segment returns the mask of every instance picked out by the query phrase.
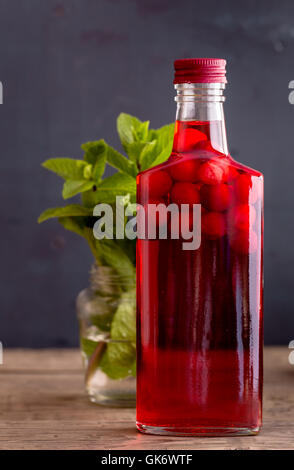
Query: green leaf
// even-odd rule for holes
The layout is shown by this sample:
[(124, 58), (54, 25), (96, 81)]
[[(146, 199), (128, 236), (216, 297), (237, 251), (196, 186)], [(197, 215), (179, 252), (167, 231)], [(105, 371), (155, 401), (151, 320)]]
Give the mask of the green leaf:
[(125, 288), (129, 288), (135, 286), (135, 268), (133, 264), (130, 260), (127, 254), (123, 251), (115, 240), (105, 239), (100, 240), (96, 240), (96, 249), (99, 257), (102, 263), (109, 266), (113, 267), (117, 273), (121, 276), (121, 279)]
[(150, 130), (148, 136), (149, 139), (156, 139), (156, 145), (152, 154), (151, 157), (142, 162), (141, 168), (144, 170), (162, 163), (167, 160), (170, 155), (172, 150), (174, 131), (174, 124), (170, 124), (162, 127), (156, 130)]
[(144, 149), (146, 146), (146, 142), (132, 142), (134, 143), (126, 144), (126, 151), (131, 161), (135, 163), (135, 164), (139, 163), (141, 154)]
[(119, 340), (128, 341), (135, 343), (136, 339), (136, 297), (135, 288), (122, 294), (121, 300), (119, 305), (114, 315), (111, 327), (111, 338), (115, 340)]
[(95, 182), (99, 182), (104, 174), (106, 161), (106, 149), (107, 145), (106, 145), (104, 140), (100, 139), (99, 141), (92, 141), (84, 143), (81, 147), (84, 151), (84, 160), (93, 166), (92, 178)]
[(107, 145), (106, 148), (107, 162), (108, 164), (124, 173), (131, 175), (133, 177), (135, 177), (138, 171), (136, 165), (121, 154), (109, 145)]
[(136, 239), (132, 240), (130, 240), (126, 238), (122, 239), (118, 239), (117, 238), (116, 243), (128, 257), (134, 266), (136, 263)]
[(46, 210), (40, 215), (38, 219), (38, 223), (40, 223), (51, 218), (57, 217), (76, 216), (86, 216), (91, 215), (93, 214), (92, 210), (78, 204), (72, 204), (64, 207), (50, 208)]
[(98, 344), (98, 342), (94, 341), (84, 337), (81, 337), (80, 341), (81, 343), (81, 348), (88, 358), (92, 356), (92, 355), (95, 351)]
[(99, 365), (102, 371), (110, 378), (114, 380), (117, 380), (122, 379), (131, 375), (133, 371), (133, 367), (123, 366), (121, 366), (121, 365), (111, 361), (108, 356), (108, 351), (106, 350)]
[(111, 323), (113, 316), (113, 312), (109, 311), (109, 312), (99, 314), (91, 316), (91, 321), (93, 324), (94, 325), (102, 331), (105, 332), (109, 332), (111, 327)]
[(135, 360), (131, 368), (132, 376), (135, 377), (136, 377), (136, 360)]
[(149, 168), (149, 167), (152, 162), (156, 157), (156, 152), (157, 142), (158, 141), (154, 140), (152, 141), (147, 143), (143, 149), (139, 158), (140, 162), (140, 166), (142, 170)]
[(90, 141), (85, 143), (81, 145), (81, 147), (84, 152), (84, 160), (94, 166), (96, 163), (99, 156), (105, 152), (105, 143), (103, 139), (96, 141)]
[(132, 116), (125, 114), (121, 114), (118, 119), (118, 130), (124, 148), (132, 162), (140, 165), (140, 169), (144, 170), (154, 165), (154, 161), (161, 163), (167, 159), (171, 152), (172, 148), (174, 129), (174, 124), (170, 124), (157, 129), (149, 129), (149, 121), (143, 122)]
[(89, 173), (90, 168), (88, 163), (82, 160), (78, 160), (67, 158), (53, 158), (45, 161), (42, 165), (45, 168), (57, 174), (65, 179), (77, 180), (81, 180), (85, 177), (84, 173), (90, 174)]
[(115, 313), (112, 321), (110, 333), (111, 341), (108, 342), (104, 360), (101, 365), (102, 369), (106, 374), (115, 378), (121, 378), (122, 376), (135, 375), (136, 347), (136, 301), (135, 290), (131, 290), (123, 294), (119, 305)]
[(132, 195), (136, 195), (136, 179), (125, 173), (118, 172), (113, 175), (106, 178), (98, 185), (96, 189), (96, 193), (95, 197), (99, 202), (110, 203), (114, 203), (116, 200), (116, 196), (123, 196), (128, 194)]
[(91, 179), (92, 177), (92, 172), (93, 168), (91, 164), (89, 164), (85, 166), (83, 173), (83, 177), (86, 179)]
[(94, 183), (93, 181), (81, 180), (72, 180), (70, 179), (65, 181), (63, 188), (62, 195), (64, 199), (67, 199), (72, 197), (79, 193), (84, 192), (91, 189), (93, 187)]
[(151, 168), (165, 162), (169, 157), (171, 153), (171, 149), (168, 147), (167, 147), (162, 150), (152, 163), (150, 163), (149, 167)]
[(95, 185), (89, 190), (82, 193), (81, 192), (81, 197), (83, 205), (88, 208), (92, 208), (100, 202), (99, 196), (97, 193), (97, 186)]
[(136, 135), (139, 130), (141, 125), (141, 121), (135, 117), (125, 113), (121, 113), (118, 117), (117, 122), (117, 129), (122, 145), (126, 151), (126, 145), (133, 143), (136, 139)]
[(107, 354), (109, 362), (118, 367), (127, 367), (130, 375), (132, 374), (131, 369), (134, 361), (136, 357), (136, 352), (135, 343), (125, 342), (109, 342), (107, 345)]
[(104, 154), (99, 155), (99, 156), (95, 165), (94, 166), (93, 174), (92, 177), (95, 182), (100, 182), (105, 170), (105, 168), (107, 157), (106, 152), (102, 153)]
[(156, 139), (159, 143), (161, 147), (163, 147), (167, 145), (172, 144), (174, 133), (174, 123), (170, 123), (172, 124), (165, 125), (157, 129), (150, 129), (148, 135), (148, 140), (151, 140)]
[(146, 122), (142, 122), (139, 127), (136, 131), (136, 136), (137, 140), (146, 141), (148, 140), (148, 133), (150, 121), (144, 121)]
[[(134, 359), (134, 353), (133, 348), (131, 354), (128, 361), (128, 355), (116, 355), (120, 352), (114, 349), (109, 353), (108, 346), (107, 349), (104, 353), (101, 360), (97, 365), (107, 376), (114, 380), (121, 379), (131, 375), (134, 376), (136, 375), (135, 368), (136, 370), (136, 365)], [(85, 354), (89, 360), (95, 352), (99, 344), (99, 342), (88, 339), (89, 338), (82, 337), (80, 340), (81, 344), (81, 348), (84, 354)], [(130, 350), (126, 353), (129, 354)]]

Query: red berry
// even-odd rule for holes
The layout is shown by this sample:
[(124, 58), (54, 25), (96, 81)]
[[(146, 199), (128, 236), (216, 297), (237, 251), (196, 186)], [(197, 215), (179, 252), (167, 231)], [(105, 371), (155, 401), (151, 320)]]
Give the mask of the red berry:
[(192, 128), (185, 128), (187, 129), (181, 130), (175, 134), (174, 139), (173, 149), (178, 152), (184, 152), (192, 150), (196, 145), (197, 147), (198, 142), (207, 140), (207, 136), (202, 132), (196, 129)]
[(223, 182), (225, 174), (224, 168), (221, 164), (217, 163), (217, 160), (212, 160), (201, 164), (198, 173), (198, 180), (199, 180), (205, 184), (212, 185), (218, 184), (222, 182)]
[(210, 238), (215, 239), (224, 236), (226, 232), (226, 225), (224, 215), (218, 212), (209, 212), (203, 215), (202, 216), (202, 232), (206, 234)]
[(195, 189), (196, 187), (199, 192), (202, 186), (203, 186), (202, 183), (195, 183), (195, 185), (194, 183)]
[(242, 230), (246, 230), (248, 231), (250, 227), (254, 224), (256, 217), (256, 213), (255, 209), (252, 205), (246, 204), (241, 204), (234, 206), (230, 209), (228, 213), (229, 223), (230, 230), (236, 230), (234, 229)]
[(196, 146), (197, 149), (205, 150), (207, 151), (214, 152), (215, 150), (212, 146), (210, 141), (208, 140), (201, 140), (203, 141), (199, 141)]
[(165, 204), (165, 202), (163, 198), (150, 198), (147, 202), (143, 204), (144, 209), (146, 214), (147, 214), (148, 209), (151, 204), (153, 205), (164, 204)]
[(171, 165), (168, 170), (173, 179), (177, 181), (183, 181), (192, 182), (197, 180), (197, 174), (199, 167), (199, 162), (198, 160), (194, 158), (186, 159), (182, 159), (176, 163)]
[(229, 183), (230, 182), (237, 178), (239, 174), (237, 170), (233, 166), (229, 166), (228, 169), (228, 175), (227, 179)]
[(203, 185), (200, 191), (201, 199), (201, 204), (207, 209), (211, 211), (215, 211), (220, 212), (225, 211), (229, 206), (231, 202), (231, 190), (227, 184), (221, 184), (223, 183), (215, 185)]
[(219, 163), (222, 167), (224, 172), (223, 178), (223, 182), (231, 182), (238, 177), (239, 174), (235, 167), (230, 164), (228, 158), (226, 157), (219, 159)]
[(234, 183), (235, 187), (236, 196), (240, 203), (246, 203), (250, 202), (251, 204), (255, 203), (259, 196), (259, 190), (260, 182), (258, 181), (255, 182), (252, 177), (248, 174), (241, 174)]
[(148, 177), (147, 188), (148, 186), (148, 192), (149, 198), (157, 198), (165, 195), (170, 191), (172, 184), (172, 180), (168, 173), (169, 172), (167, 172), (163, 170), (159, 170), (161, 171), (154, 172), (149, 174)]
[(257, 248), (258, 241), (256, 233), (252, 230), (234, 230), (230, 235), (230, 244), (234, 251), (243, 254), (247, 254), (255, 252)]
[(180, 204), (196, 204), (200, 203), (200, 196), (199, 191), (196, 185), (189, 183), (178, 182), (173, 185), (171, 192), (171, 199), (173, 203)]

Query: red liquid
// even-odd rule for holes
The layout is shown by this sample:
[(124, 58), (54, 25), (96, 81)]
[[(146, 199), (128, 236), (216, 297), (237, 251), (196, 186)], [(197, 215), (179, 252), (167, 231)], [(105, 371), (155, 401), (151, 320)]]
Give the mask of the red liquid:
[(188, 251), (182, 249), (182, 240), (137, 240), (137, 425), (140, 430), (162, 431), (189, 434), (256, 433), (261, 424), (262, 374), (262, 174), (236, 162), (216, 149), (222, 148), (220, 122), (177, 122), (173, 153), (166, 163), (138, 175), (138, 202), (144, 205), (149, 202), (182, 203), (202, 203), (202, 236), (200, 249)]

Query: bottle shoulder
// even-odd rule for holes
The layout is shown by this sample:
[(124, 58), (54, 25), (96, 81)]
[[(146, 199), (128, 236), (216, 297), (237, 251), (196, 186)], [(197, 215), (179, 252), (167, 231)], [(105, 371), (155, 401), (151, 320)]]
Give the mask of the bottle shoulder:
[(258, 170), (255, 169), (239, 162), (236, 160), (230, 155), (229, 156), (229, 161), (231, 165), (235, 166), (235, 168), (239, 170), (243, 173), (247, 174), (251, 176), (254, 176), (263, 178), (263, 173)]
[(258, 171), (237, 162), (231, 156), (212, 151), (181, 154), (172, 153), (167, 161), (159, 165), (139, 173), (137, 179), (137, 202), (143, 204), (152, 202), (157, 204), (162, 203), (168, 204), (171, 202), (177, 204), (201, 204), (205, 210), (214, 213), (222, 213), (236, 206), (244, 206), (241, 211), (249, 211), (254, 204), (258, 208), (263, 198), (263, 175)]
[(215, 167), (219, 167), (226, 168), (228, 172), (229, 170), (234, 171), (251, 176), (263, 178), (263, 174), (259, 171), (243, 164), (234, 159), (230, 154), (226, 155), (216, 151), (198, 151), (194, 152), (187, 152), (184, 154), (172, 152), (169, 158), (164, 162), (151, 168), (142, 171), (138, 174), (138, 178), (143, 177), (158, 173), (164, 171), (171, 173), (179, 172), (180, 173), (190, 173), (188, 180), (192, 178), (196, 183), (199, 178), (199, 171), (203, 170), (203, 165), (209, 165)]

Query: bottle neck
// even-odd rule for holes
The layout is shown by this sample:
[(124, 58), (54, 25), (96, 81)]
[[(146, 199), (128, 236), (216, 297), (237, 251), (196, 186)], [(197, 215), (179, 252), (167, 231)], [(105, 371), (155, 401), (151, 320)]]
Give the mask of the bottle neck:
[[(205, 146), (227, 155), (228, 151), (223, 106), (224, 99), (223, 92), (225, 85), (222, 83), (208, 83), (192, 84), (185, 83), (174, 85), (177, 92), (175, 99), (177, 103), (176, 121), (173, 151), (181, 153), (192, 149), (194, 144), (197, 146), (201, 143), (207, 142)], [(195, 129), (193, 133), (191, 129)]]

